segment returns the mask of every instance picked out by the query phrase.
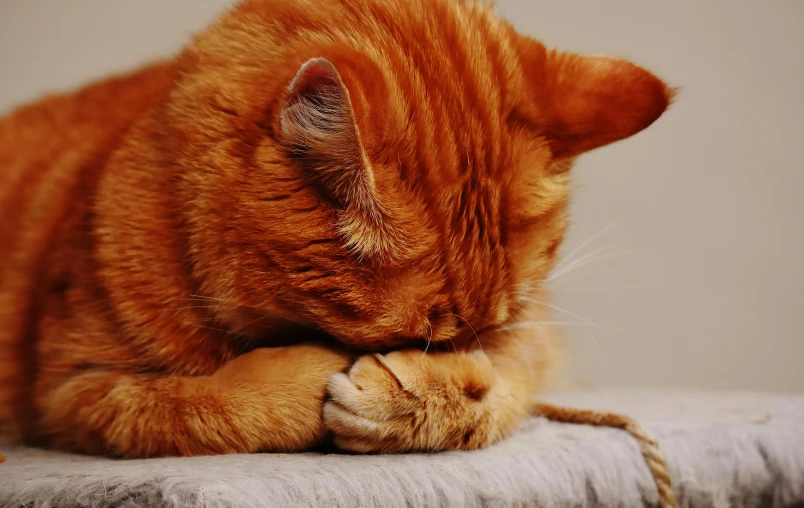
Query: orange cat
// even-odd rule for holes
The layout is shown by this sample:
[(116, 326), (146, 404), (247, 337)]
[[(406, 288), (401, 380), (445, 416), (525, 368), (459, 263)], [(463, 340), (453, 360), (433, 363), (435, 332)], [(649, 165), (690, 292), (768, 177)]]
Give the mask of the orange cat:
[(0, 414), (5, 430), (36, 444), (67, 450), (131, 457), (301, 450), (316, 446), (330, 431), (339, 447), (360, 452), (460, 449), (483, 447), (514, 430), (542, 386), (558, 352), (553, 340), (516, 323), (538, 321), (545, 315), (539, 287), (553, 264), (564, 233), (570, 164), (579, 153), (628, 137), (650, 125), (667, 107), (671, 93), (657, 77), (625, 60), (560, 53), (517, 33), (486, 4), (457, 0), (255, 0), (244, 2), (200, 35), (176, 59), (21, 108), (0, 120)]

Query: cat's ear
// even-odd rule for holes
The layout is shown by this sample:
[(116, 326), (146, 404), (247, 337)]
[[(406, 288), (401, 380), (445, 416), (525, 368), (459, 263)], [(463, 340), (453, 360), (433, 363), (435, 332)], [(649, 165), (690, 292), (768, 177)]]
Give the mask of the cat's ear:
[(349, 248), (361, 256), (393, 257), (399, 246), (392, 223), (376, 192), (373, 171), (364, 149), (352, 106), (349, 91), (334, 65), (325, 58), (314, 58), (303, 64), (288, 86), (288, 94), (280, 114), (281, 131), (283, 142), (297, 159), (308, 168), (311, 177), (316, 179), (338, 209), (338, 226)]
[(672, 100), (674, 91), (652, 73), (627, 60), (608, 56), (585, 56), (548, 50), (545, 61), (544, 86), (542, 100), (546, 103), (547, 123), (546, 130), (555, 157), (571, 157), (631, 136), (646, 128), (662, 115)]
[(315, 171), (315, 177), (319, 179), (332, 198), (341, 206), (349, 206), (373, 193), (374, 182), (372, 170), (366, 158), (352, 108), (349, 92), (333, 64), (324, 58), (315, 58), (303, 64), (289, 85), (287, 98), (280, 117), (283, 140), (294, 153)]

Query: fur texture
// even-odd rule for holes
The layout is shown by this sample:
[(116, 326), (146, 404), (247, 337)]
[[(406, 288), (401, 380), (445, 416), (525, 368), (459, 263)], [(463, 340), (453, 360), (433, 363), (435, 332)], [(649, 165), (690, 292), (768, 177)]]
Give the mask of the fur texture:
[(545, 310), (539, 287), (553, 265), (564, 234), (570, 161), (582, 152), (628, 137), (650, 125), (667, 107), (671, 93), (657, 77), (625, 60), (560, 53), (517, 33), (486, 4), (457, 0), (252, 0), (241, 4), (197, 37), (176, 59), (17, 110), (0, 121), (0, 345), (7, 352), (0, 361), (0, 419), (29, 441), (63, 449), (134, 457), (307, 449), (319, 443), (329, 428), (339, 446), (350, 450), (391, 452), (483, 447), (508, 434), (526, 414), (531, 397), (542, 387), (559, 351), (551, 338), (515, 323), (541, 320)]

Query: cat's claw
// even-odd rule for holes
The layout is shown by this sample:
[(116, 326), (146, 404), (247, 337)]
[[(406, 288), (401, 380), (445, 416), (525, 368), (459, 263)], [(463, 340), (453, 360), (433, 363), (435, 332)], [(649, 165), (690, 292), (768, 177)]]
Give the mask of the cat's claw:
[(324, 421), (334, 436), (336, 445), (343, 449), (363, 453), (374, 452), (393, 453), (411, 451), (426, 451), (479, 448), (488, 444), (494, 437), (491, 405), (494, 399), (490, 395), (492, 370), (489, 359), (481, 353), (455, 354), (446, 353), (425, 355), (419, 350), (396, 351), (386, 355), (367, 355), (360, 358), (347, 374), (336, 374), (331, 377), (328, 388), (330, 399), (324, 406)]

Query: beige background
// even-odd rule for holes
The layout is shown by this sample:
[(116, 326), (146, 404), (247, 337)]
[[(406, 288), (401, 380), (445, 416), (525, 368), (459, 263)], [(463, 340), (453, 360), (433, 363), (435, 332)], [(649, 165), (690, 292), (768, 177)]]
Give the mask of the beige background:
[[(601, 232), (577, 257), (600, 250), (601, 258), (556, 281), (557, 305), (598, 324), (566, 328), (575, 356), (574, 373), (591, 383), (804, 391), (804, 343), (801, 330), (804, 300), (803, 238), (804, 132), (804, 1), (753, 2), (728, 0), (652, 2), (641, 0), (595, 2), (583, 1), (498, 0), (499, 10), (522, 30), (564, 49), (629, 56), (684, 89), (676, 105), (652, 129), (624, 142), (582, 157), (574, 174), (578, 187), (572, 212), (574, 225), (565, 254)], [(229, 3), (222, 0), (3, 0), (0, 4), (0, 111), (50, 90), (66, 89), (113, 71), (121, 71), (152, 58), (169, 55)], [(557, 313), (555, 320), (581, 322), (578, 318)]]

